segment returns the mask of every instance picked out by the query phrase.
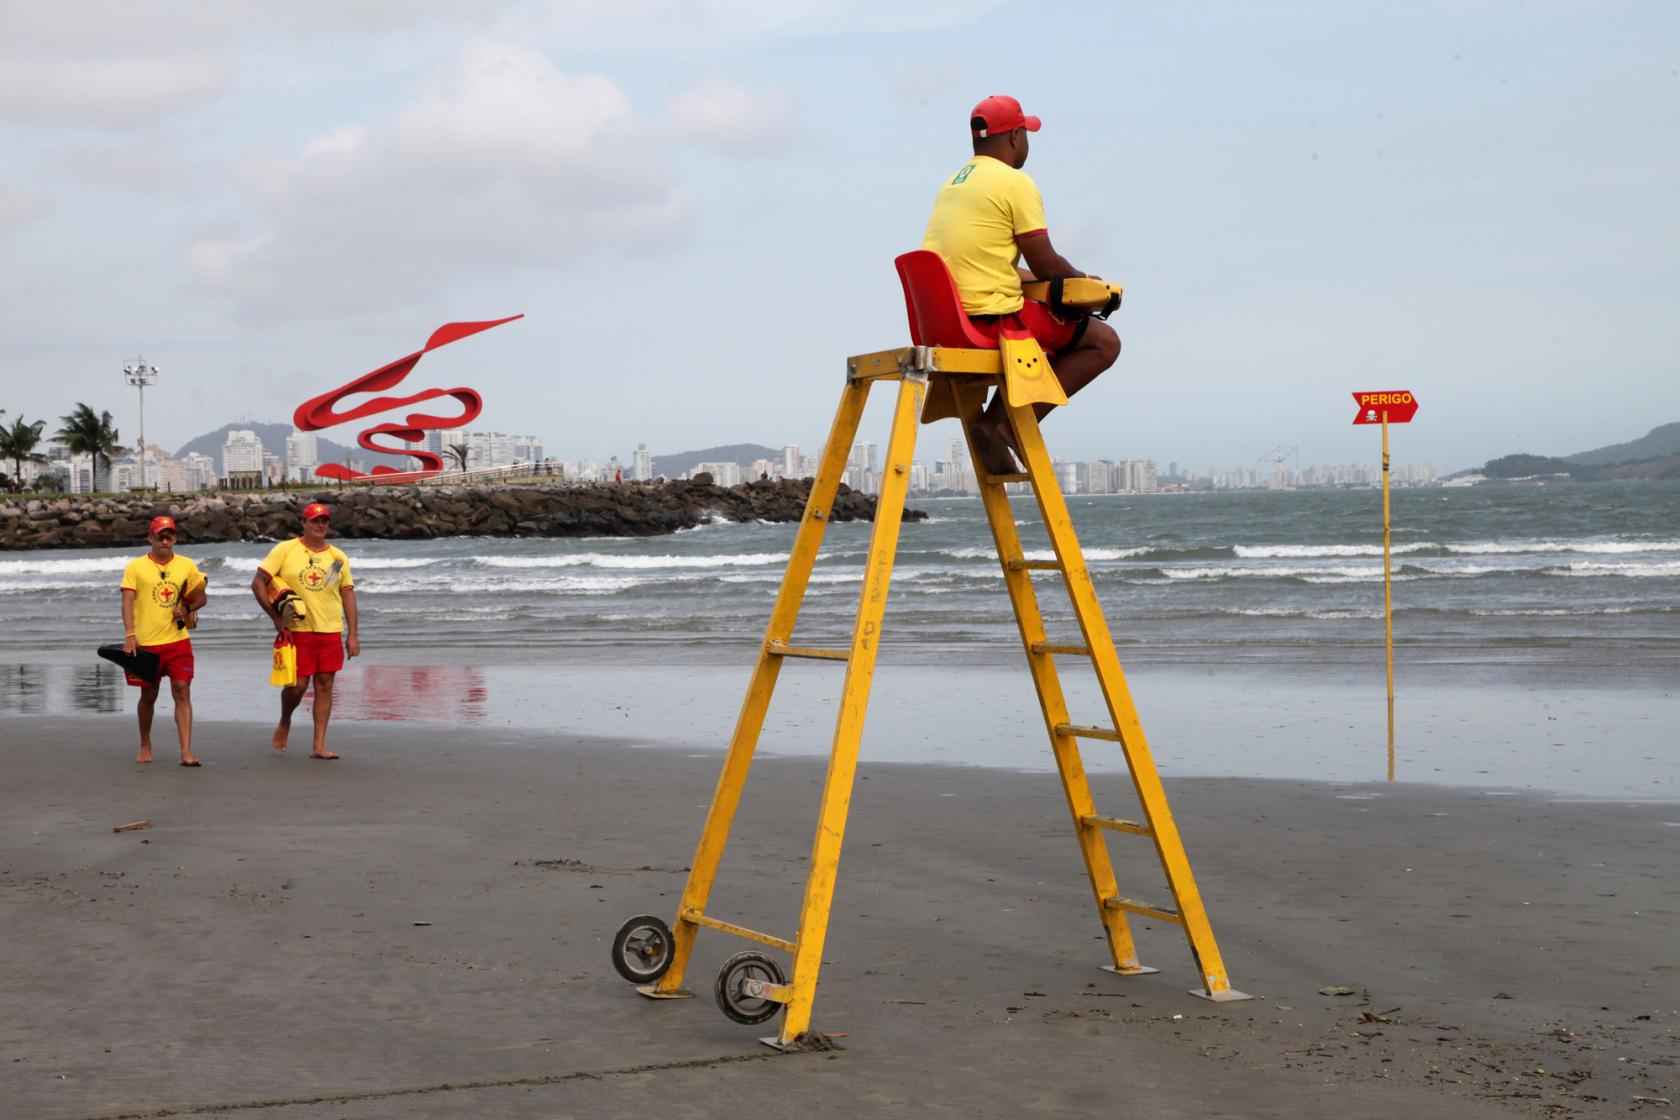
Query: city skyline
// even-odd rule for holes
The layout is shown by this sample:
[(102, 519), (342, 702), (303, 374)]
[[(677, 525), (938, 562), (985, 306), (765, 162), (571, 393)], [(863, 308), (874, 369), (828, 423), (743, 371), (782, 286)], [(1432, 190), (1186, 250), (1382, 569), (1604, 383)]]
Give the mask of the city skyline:
[[(103, 488), (119, 492), (145, 488), (167, 493), (219, 488), (256, 488), (318, 481), (318, 433), (293, 429), (286, 437), (283, 455), (269, 450), (253, 429), (228, 428), (218, 460), (198, 452), (174, 456), (156, 443), (122, 451), (95, 477), (91, 456), (70, 454), (61, 444), (51, 443), (43, 462), (26, 464), (23, 481), (32, 482), (44, 475), (61, 474), (66, 490), (75, 494)], [(626, 461), (615, 455), (602, 459), (549, 456), (537, 437), (465, 428), (445, 433), (434, 432), (416, 446), (439, 452), (449, 445), (467, 448), (467, 472), (545, 463), (569, 481), (620, 482), (709, 475), (718, 486), (732, 486), (766, 477), (801, 479), (816, 474), (819, 459), (796, 444), (784, 444), (776, 454), (745, 462), (707, 459), (671, 476), (655, 475), (653, 453), (641, 442)], [(1145, 494), (1168, 490), (1286, 489), (1318, 487), (1370, 487), (1380, 483), (1380, 468), (1370, 464), (1312, 464), (1300, 469), (1272, 455), (1251, 466), (1189, 467), (1171, 459), (1165, 471), (1151, 458), (1112, 455), (1080, 460), (1052, 456), (1059, 483), (1067, 494)], [(979, 493), (978, 481), (965, 445), (955, 439), (946, 445), (944, 458), (927, 458), (927, 445), (909, 468), (911, 493)], [(881, 444), (860, 439), (849, 451), (844, 481), (855, 490), (878, 492), (882, 461)], [(1391, 479), (1397, 485), (1427, 485), (1439, 480), (1433, 465), (1395, 462)], [(349, 466), (363, 472), (373, 464), (352, 456)], [(443, 476), (462, 467), (452, 463)]]

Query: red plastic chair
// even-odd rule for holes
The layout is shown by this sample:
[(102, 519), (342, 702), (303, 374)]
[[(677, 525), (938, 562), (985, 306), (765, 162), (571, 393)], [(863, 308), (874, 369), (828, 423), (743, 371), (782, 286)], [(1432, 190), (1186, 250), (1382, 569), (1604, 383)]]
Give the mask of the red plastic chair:
[(944, 260), (935, 251), (917, 250), (897, 256), (895, 263), (904, 291), (912, 341), (917, 345), (996, 350), (999, 342), (977, 331), (963, 310), (958, 290)]

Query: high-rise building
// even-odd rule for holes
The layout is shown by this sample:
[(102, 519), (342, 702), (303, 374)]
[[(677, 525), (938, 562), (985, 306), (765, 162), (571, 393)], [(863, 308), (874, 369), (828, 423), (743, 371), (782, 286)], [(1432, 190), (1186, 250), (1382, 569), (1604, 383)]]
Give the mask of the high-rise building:
[(782, 475), (786, 478), (802, 478), (802, 460), (799, 447), (795, 445), (787, 445), (782, 448)]
[(843, 481), (852, 489), (867, 492), (869, 474), (868, 461), (870, 444), (856, 443), (851, 447)]
[(741, 465), (733, 462), (704, 462), (696, 464), (690, 473), (690, 477), (703, 473), (711, 474), (714, 486), (729, 487), (738, 485), (743, 481)]
[(543, 445), (540, 439), (534, 436), (462, 429), (452, 442), (464, 444), (468, 447), (468, 469), (476, 470), (539, 462), (543, 457)]
[(639, 443), (634, 453), (632, 477), (637, 481), (648, 481), (653, 478), (652, 457), (646, 443)]
[(541, 439), (533, 435), (517, 435), (509, 437), (513, 463), (536, 463), (542, 461), (544, 454), (544, 446)]
[(287, 436), (285, 474), (288, 481), (306, 481), (313, 477), (315, 467), (319, 461), (318, 454), (318, 438), (314, 433), (295, 430)]
[(222, 468), (223, 477), (231, 478), (236, 474), (258, 474), (262, 471), (264, 450), (262, 442), (254, 431), (236, 429), (229, 431), (224, 442)]
[(1095, 494), (1103, 494), (1112, 493), (1114, 489), (1114, 464), (1104, 458), (1085, 464), (1088, 492)]

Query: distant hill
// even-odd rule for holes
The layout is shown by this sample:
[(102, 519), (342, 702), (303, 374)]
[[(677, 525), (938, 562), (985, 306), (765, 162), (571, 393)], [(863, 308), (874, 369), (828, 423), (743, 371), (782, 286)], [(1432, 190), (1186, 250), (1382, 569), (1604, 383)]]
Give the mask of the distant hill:
[(1490, 479), (1502, 480), (1539, 477), (1566, 476), (1582, 481), (1589, 481), (1602, 476), (1599, 468), (1576, 464), (1564, 459), (1523, 453), (1518, 453), (1491, 460), (1480, 471)]
[(657, 456), (652, 459), (652, 469), (655, 476), (676, 477), (688, 471), (701, 462), (737, 462), (744, 467), (759, 459), (779, 460), (782, 454), (781, 449), (755, 444), (745, 443)]
[(1680, 478), (1680, 421), (1656, 427), (1642, 438), (1562, 457), (1517, 453), (1490, 460), (1479, 472), (1491, 480), (1500, 480), (1563, 476), (1582, 482), (1612, 479), (1633, 479), (1652, 480)]
[(1590, 466), (1608, 466), (1680, 455), (1680, 421), (1656, 427), (1639, 439), (1566, 456), (1568, 462)]
[[(174, 455), (178, 458), (190, 453), (204, 454), (215, 460), (219, 467), (227, 433), (233, 430), (250, 430), (257, 434), (266, 450), (284, 460), (286, 453), (286, 439), (294, 429), (290, 423), (267, 424), (254, 422), (229, 423), (214, 431), (195, 438), (182, 446)], [(366, 460), (374, 454), (357, 447), (346, 446), (318, 435), (318, 457), (321, 462), (344, 462), (347, 457)]]

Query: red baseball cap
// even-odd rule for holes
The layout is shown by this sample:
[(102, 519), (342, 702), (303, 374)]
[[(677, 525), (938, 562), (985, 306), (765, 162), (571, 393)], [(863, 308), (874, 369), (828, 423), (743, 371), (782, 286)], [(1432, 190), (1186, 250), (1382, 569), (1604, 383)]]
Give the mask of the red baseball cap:
[(301, 514), (302, 519), (306, 521), (318, 518), (331, 518), (331, 508), (322, 502), (311, 502), (304, 507)]
[(973, 135), (980, 138), (1002, 135), (1017, 129), (1025, 129), (1034, 133), (1040, 129), (1042, 123), (1038, 117), (1025, 115), (1019, 101), (1013, 97), (1005, 95), (992, 95), (979, 102), (971, 111), (970, 124)]
[(178, 532), (177, 524), (173, 517), (166, 515), (161, 515), (151, 519), (148, 526), (148, 535), (154, 535), (160, 531), (166, 529)]

